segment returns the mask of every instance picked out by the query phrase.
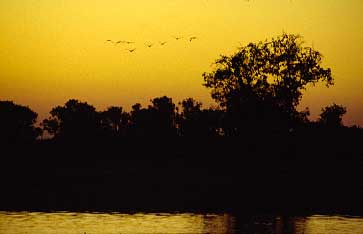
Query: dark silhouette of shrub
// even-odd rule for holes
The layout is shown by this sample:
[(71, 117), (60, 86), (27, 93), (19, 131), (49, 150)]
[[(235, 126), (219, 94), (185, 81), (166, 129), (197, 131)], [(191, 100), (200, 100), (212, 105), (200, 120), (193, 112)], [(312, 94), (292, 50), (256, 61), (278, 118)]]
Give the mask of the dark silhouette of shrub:
[(343, 126), (342, 122), (342, 118), (344, 114), (345, 115), (347, 111), (345, 107), (334, 103), (334, 104), (331, 105), (324, 108), (322, 108), (322, 113), (320, 114), (319, 123), (330, 128), (334, 128), (341, 127)]

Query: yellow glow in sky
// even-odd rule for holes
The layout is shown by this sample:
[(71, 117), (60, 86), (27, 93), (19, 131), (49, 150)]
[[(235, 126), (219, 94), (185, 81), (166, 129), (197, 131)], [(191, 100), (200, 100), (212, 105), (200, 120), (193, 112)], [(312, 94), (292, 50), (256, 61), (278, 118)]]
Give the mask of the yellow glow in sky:
[[(210, 64), (222, 54), (232, 54), (238, 46), (276, 36), (284, 32), (302, 34), (308, 46), (312, 46), (324, 55), (324, 65), (332, 68), (336, 84), (327, 90), (323, 85), (309, 88), (303, 99), (301, 107), (309, 106), (315, 119), (321, 108), (334, 102), (347, 106), (348, 112), (344, 124), (363, 124), (363, 14), (363, 1), (359, 0), (209, 0), (136, 0), (132, 1), (116, 0), (2, 0), (0, 6), (0, 100), (11, 100), (23, 105), (27, 105), (40, 114), (40, 119), (45, 118), (52, 107), (64, 104), (69, 98), (76, 98), (91, 103), (101, 110), (111, 105), (120, 105), (128, 110), (133, 103), (140, 102), (146, 105), (151, 98), (164, 95), (170, 96), (177, 102), (187, 97), (193, 97), (200, 100), (207, 106), (212, 103), (208, 90), (202, 86), (202, 73), (212, 70)], [(105, 41), (109, 39), (134, 41), (135, 44), (126, 45), (121, 43), (117, 46)], [(198, 40), (188, 41), (190, 36), (197, 36)], [(183, 36), (182, 40), (175, 40), (172, 36)], [(159, 41), (168, 41), (164, 46), (160, 46)], [(131, 54), (127, 49), (137, 48)], [(155, 44), (150, 48), (146, 47), (148, 43)]]

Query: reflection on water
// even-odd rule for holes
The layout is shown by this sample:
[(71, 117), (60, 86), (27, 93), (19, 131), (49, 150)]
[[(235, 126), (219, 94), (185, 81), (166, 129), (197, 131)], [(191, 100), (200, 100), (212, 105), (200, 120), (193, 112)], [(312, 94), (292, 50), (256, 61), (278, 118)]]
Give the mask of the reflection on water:
[(68, 212), (50, 213), (24, 212), (0, 212), (0, 234), (97, 234), (113, 234), (128, 233), (132, 234), (151, 233), (199, 233), (222, 234), (226, 233), (285, 234), (326, 234), (363, 234), (363, 218), (340, 216), (321, 216), (299, 217), (241, 217), (228, 214), (196, 214), (190, 213), (170, 214), (166, 213), (154, 214), (145, 214), (141, 213), (133, 214), (109, 213), (72, 213)]

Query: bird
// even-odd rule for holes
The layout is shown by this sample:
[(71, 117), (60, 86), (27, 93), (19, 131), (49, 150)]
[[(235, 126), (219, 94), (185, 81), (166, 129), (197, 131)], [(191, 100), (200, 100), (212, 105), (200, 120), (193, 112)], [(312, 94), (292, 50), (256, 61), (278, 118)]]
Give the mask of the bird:
[(113, 42), (113, 41), (109, 39), (105, 41), (108, 42), (114, 43)]
[(178, 36), (172, 36), (177, 40), (179, 40), (183, 38), (184, 37)]
[(131, 44), (136, 42), (129, 41), (121, 40), (114, 43), (117, 44), (121, 44), (119, 43), (127, 44)]
[(150, 48), (155, 44), (151, 43), (148, 43), (150, 44), (146, 44), (144, 45)]
[(198, 38), (195, 36), (193, 36), (189, 38), (189, 41), (192, 42), (192, 40), (196, 40)]
[(161, 46), (165, 45), (167, 42), (168, 41), (162, 41), (164, 42), (159, 42)]
[(135, 51), (137, 49), (135, 48), (131, 49), (125, 49), (127, 50), (131, 53)]

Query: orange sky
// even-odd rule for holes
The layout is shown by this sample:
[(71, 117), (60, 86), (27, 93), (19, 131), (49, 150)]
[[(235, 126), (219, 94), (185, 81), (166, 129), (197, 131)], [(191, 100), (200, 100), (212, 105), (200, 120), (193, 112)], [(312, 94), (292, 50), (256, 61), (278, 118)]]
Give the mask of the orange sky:
[[(138, 0), (131, 1), (115, 0), (2, 0), (0, 6), (0, 100), (12, 100), (20, 104), (27, 105), (40, 114), (40, 119), (45, 118), (52, 107), (64, 104), (69, 98), (76, 98), (93, 104), (100, 110), (110, 105), (120, 105), (127, 109), (137, 101), (146, 105), (151, 98), (163, 95), (171, 96), (177, 102), (186, 97), (192, 96), (202, 101), (207, 106), (212, 103), (207, 89), (202, 86), (203, 80), (201, 74), (211, 70), (211, 63), (221, 54), (232, 54), (240, 44), (262, 40), (279, 35), (283, 32), (301, 34), (308, 45), (312, 46), (324, 55), (324, 65), (332, 68), (336, 85), (327, 89), (324, 85), (309, 88), (302, 101), (301, 108), (309, 106), (315, 119), (322, 107), (334, 102), (347, 106), (348, 112), (344, 120), (346, 125), (356, 124), (363, 125), (363, 17), (363, 0), (252, 0), (248, 2), (244, 0)], [(134, 45), (114, 45), (104, 42), (108, 39), (136, 41)], [(190, 43), (185, 38), (196, 35), (199, 39)], [(185, 37), (178, 41), (171, 37), (179, 35)], [(145, 43), (156, 43), (150, 48), (145, 47)], [(135, 48), (135, 52), (130, 53), (125, 48)], [(168, 41), (164, 46), (159, 45), (158, 41)]]

